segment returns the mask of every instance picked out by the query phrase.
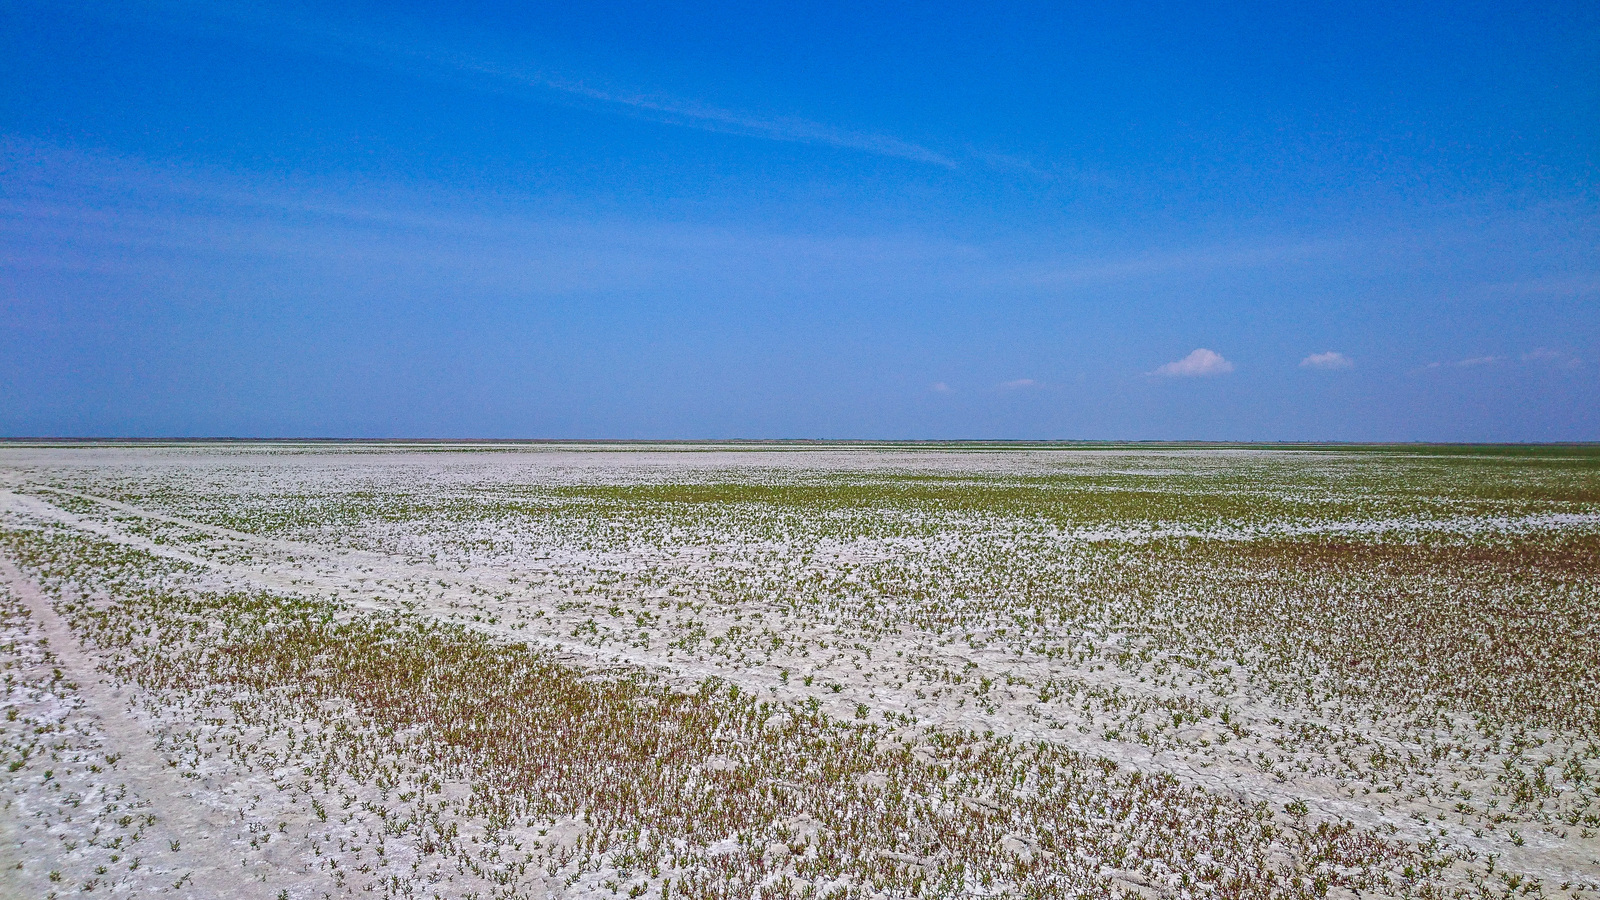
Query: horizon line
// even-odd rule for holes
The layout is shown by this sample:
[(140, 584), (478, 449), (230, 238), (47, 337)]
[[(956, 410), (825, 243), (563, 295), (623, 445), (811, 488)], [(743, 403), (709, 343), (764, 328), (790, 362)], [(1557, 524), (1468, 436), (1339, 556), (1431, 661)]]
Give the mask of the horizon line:
[(1575, 448), (1600, 450), (1600, 441), (1449, 441), (1427, 440), (1257, 440), (1161, 438), (1157, 439), (1075, 438), (1043, 439), (1015, 438), (756, 438), (508, 438), (357, 437), (125, 436), (0, 436), (0, 445), (68, 445), (249, 444), (475, 445), (607, 445), (628, 446), (653, 445), (700, 446), (728, 445), (829, 446), (994, 446), (998, 447), (1113, 446), (1336, 448), (1431, 447), (1538, 448)]

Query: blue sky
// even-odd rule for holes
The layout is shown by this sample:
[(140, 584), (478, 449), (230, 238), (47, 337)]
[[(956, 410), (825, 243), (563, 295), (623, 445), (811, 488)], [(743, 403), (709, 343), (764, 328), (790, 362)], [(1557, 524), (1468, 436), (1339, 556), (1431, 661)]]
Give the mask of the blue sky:
[(1592, 4), (725, 4), (281, 4), (13, 1), (0, 7), (0, 435), (715, 438), (761, 437), (1366, 440), (1600, 440), (1600, 8)]

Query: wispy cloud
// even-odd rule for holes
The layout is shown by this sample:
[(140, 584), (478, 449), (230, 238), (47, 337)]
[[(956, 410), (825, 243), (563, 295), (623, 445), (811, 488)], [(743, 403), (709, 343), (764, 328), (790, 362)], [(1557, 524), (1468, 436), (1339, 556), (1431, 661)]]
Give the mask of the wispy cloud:
[(1535, 296), (1568, 297), (1590, 295), (1600, 295), (1600, 274), (1581, 274), (1574, 276), (1536, 278), (1513, 282), (1505, 282), (1487, 285), (1482, 290), (1484, 294), (1491, 296)]
[(1234, 364), (1215, 352), (1205, 348), (1198, 348), (1182, 359), (1167, 363), (1146, 374), (1161, 377), (1201, 377), (1225, 374), (1234, 371)]
[(1307, 356), (1300, 362), (1299, 367), (1322, 370), (1333, 370), (1348, 369), (1354, 367), (1354, 361), (1344, 354), (1334, 351), (1330, 351), (1322, 353), (1315, 353)]
[(1032, 379), (1022, 378), (1001, 383), (999, 387), (1004, 390), (1012, 391), (1032, 388), (1037, 386), (1037, 382)]
[(328, 285), (352, 280), (388, 285), (391, 293), (412, 294), (418, 285), (444, 279), (463, 291), (506, 297), (554, 296), (593, 291), (659, 291), (666, 296), (693, 289), (723, 298), (765, 296), (750, 286), (781, 282), (790, 289), (866, 298), (939, 290), (968, 291), (989, 283), (994, 262), (964, 245), (912, 233), (862, 234), (752, 227), (740, 221), (690, 222), (637, 216), (601, 216), (550, 203), (529, 204), (424, 185), (378, 189), (332, 179), (277, 176), (200, 167), (0, 136), (0, 266), (18, 270), (116, 274), (161, 272), (173, 278), (229, 277), (270, 265), (278, 278), (315, 276)]
[(1475, 368), (1496, 365), (1507, 361), (1507, 357), (1499, 355), (1485, 355), (1487, 356), (1470, 357), (1454, 361), (1444, 362), (1437, 361), (1429, 363), (1422, 369), (1426, 370)]
[(944, 394), (949, 394), (952, 390), (947, 383), (941, 381), (930, 384), (930, 390), (935, 393)]
[[(1023, 271), (1061, 271), (1071, 264), (1084, 267), (1083, 283), (1137, 281), (1143, 272), (1224, 265), (1214, 254), (1179, 251), (1169, 260), (1143, 254), (1095, 263), (1081, 256), (1067, 263), (1037, 245), (978, 244), (912, 232), (857, 234), (748, 227), (745, 223), (688, 222), (579, 214), (559, 204), (526, 204), (423, 185), (375, 190), (334, 180), (209, 169), (0, 136), (0, 169), (6, 185), (0, 200), (0, 258), (53, 268), (139, 266), (161, 259), (233, 256), (276, 259), (292, 267), (320, 260), (347, 270), (458, 272), (474, 284), (496, 279), (520, 291), (607, 289), (784, 277), (790, 285), (845, 284), (871, 295), (928, 290), (967, 294), (1039, 283)], [(1248, 253), (1238, 264), (1255, 265)]]
[(1487, 355), (1470, 357), (1452, 361), (1434, 361), (1412, 371), (1414, 373), (1450, 370), (1479, 369), (1507, 366), (1515, 368), (1520, 365), (1564, 369), (1575, 369), (1583, 367), (1583, 360), (1578, 356), (1566, 351), (1541, 347), (1516, 355)]
[(1335, 240), (1315, 240), (1236, 245), (1224, 245), (1153, 251), (1111, 260), (1097, 259), (1066, 265), (1058, 263), (1020, 267), (1016, 274), (1016, 282), (1040, 286), (1123, 281), (1218, 271), (1275, 267), (1333, 256), (1349, 248), (1347, 242)]
[(458, 59), (454, 64), (464, 71), (505, 79), (597, 102), (619, 113), (672, 125), (783, 142), (823, 145), (951, 168), (958, 167), (953, 159), (923, 146), (888, 135), (852, 130), (796, 117), (776, 117), (725, 109), (698, 101), (655, 94), (598, 88), (587, 83), (554, 76), (519, 73), (486, 63)]
[[(337, 28), (283, 8), (247, 6), (225, 2), (201, 4), (178, 0), (148, 2), (142, 21), (190, 31), (203, 31), (235, 39), (364, 64), (397, 68), (414, 77), (437, 78), (496, 93), (521, 92), (574, 99), (613, 113), (681, 127), (774, 141), (833, 147), (955, 169), (958, 163), (950, 156), (892, 135), (843, 127), (799, 117), (730, 109), (693, 99), (605, 84), (602, 79), (575, 77), (541, 68), (537, 62), (451, 48), (439, 41), (416, 33), (404, 38), (386, 36), (356, 23)], [(79, 9), (121, 19), (137, 16), (140, 5), (122, 7), (89, 3)]]
[(1537, 348), (1521, 355), (1522, 362), (1568, 369), (1579, 368), (1583, 364), (1580, 358), (1568, 352), (1547, 348)]

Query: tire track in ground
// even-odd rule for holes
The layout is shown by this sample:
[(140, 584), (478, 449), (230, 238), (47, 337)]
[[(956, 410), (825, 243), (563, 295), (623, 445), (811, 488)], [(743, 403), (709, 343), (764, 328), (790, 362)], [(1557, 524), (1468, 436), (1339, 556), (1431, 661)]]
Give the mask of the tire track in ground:
[[(295, 896), (310, 896), (307, 873), (278, 866), (258, 853), (245, 853), (230, 835), (239, 830), (242, 814), (196, 796), (204, 786), (186, 783), (158, 748), (152, 733), (124, 697), (124, 690), (104, 675), (92, 653), (83, 649), (68, 623), (54, 609), (47, 597), (7, 559), (0, 555), (0, 577), (43, 632), (58, 667), (78, 686), (76, 694), (84, 705), (74, 715), (88, 719), (105, 744), (119, 756), (115, 769), (108, 772), (106, 780), (122, 783), (156, 818), (144, 831), (152, 851), (148, 857), (151, 880), (160, 881), (160, 894), (206, 900), (222, 897), (277, 898), (286, 884), (296, 884)], [(218, 863), (229, 858), (241, 860), (233, 866)]]

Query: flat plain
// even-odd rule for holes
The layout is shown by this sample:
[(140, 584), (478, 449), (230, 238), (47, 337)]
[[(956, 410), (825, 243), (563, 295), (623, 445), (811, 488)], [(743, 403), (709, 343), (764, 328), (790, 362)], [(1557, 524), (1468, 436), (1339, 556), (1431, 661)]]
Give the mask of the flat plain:
[(128, 896), (312, 898), (1427, 897), (1600, 896), (1600, 447), (1240, 447), (1140, 445), (13, 444), (0, 447), (0, 891), (19, 897)]

